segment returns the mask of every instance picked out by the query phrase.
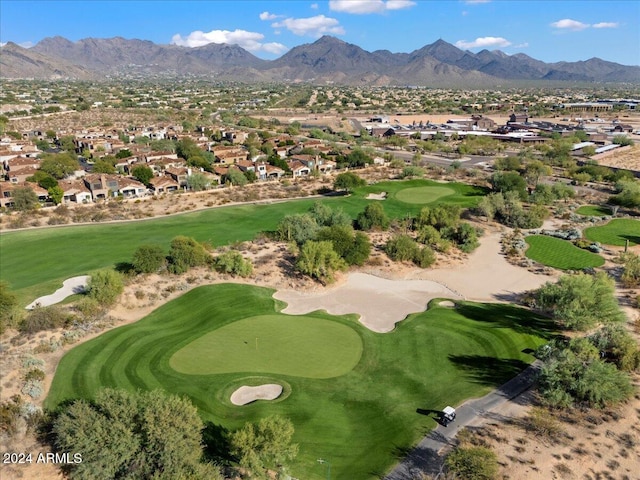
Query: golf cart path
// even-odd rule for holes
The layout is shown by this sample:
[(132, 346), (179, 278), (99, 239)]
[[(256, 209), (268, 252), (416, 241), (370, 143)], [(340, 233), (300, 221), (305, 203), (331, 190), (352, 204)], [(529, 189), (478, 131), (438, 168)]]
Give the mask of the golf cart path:
[(537, 360), (517, 376), (493, 391), (481, 398), (470, 400), (456, 408), (456, 420), (446, 427), (439, 425), (433, 430), (386, 476), (384, 480), (411, 480), (422, 478), (420, 474), (425, 473), (434, 475), (440, 472), (443, 460), (438, 453), (445, 447), (454, 445), (454, 438), (461, 429), (481, 422), (487, 414), (499, 414), (506, 403), (528, 390), (532, 385), (542, 364)]

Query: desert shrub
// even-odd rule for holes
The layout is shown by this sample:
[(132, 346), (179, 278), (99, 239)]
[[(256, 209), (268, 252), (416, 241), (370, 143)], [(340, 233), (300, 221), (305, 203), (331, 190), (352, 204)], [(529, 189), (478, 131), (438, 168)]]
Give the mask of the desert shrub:
[(419, 248), (417, 244), (410, 236), (404, 234), (400, 234), (392, 237), (387, 243), (385, 247), (385, 251), (390, 258), (395, 261), (413, 261), (419, 252)]
[(356, 219), (356, 224), (358, 229), (367, 231), (374, 230), (380, 230), (384, 231), (388, 229), (390, 221), (381, 203), (377, 202), (376, 203), (372, 203), (366, 206), (363, 212), (359, 213)]
[(536, 303), (538, 307), (547, 312), (569, 329), (586, 330), (601, 322), (605, 323), (625, 320), (615, 295), (615, 286), (614, 281), (601, 271), (594, 276), (582, 273), (561, 276), (556, 283), (548, 282), (536, 291)]
[(181, 236), (176, 236), (171, 241), (168, 259), (169, 263), (168, 268), (171, 273), (178, 274), (186, 272), (190, 268), (205, 265), (208, 255), (204, 246), (191, 237)]
[(34, 399), (38, 398), (42, 395), (43, 391), (43, 386), (41, 381), (33, 380), (28, 380), (24, 385), (20, 392), (27, 395)]
[(467, 480), (492, 480), (497, 477), (498, 469), (498, 463), (496, 454), (490, 448), (474, 446), (476, 447), (458, 447), (452, 453), (447, 456), (445, 462), (448, 469), (460, 478)]
[(36, 368), (30, 370), (26, 373), (24, 378), (27, 382), (32, 380), (37, 381), (43, 381), (45, 377), (45, 373), (41, 370)]
[(164, 250), (160, 245), (142, 245), (136, 249), (133, 255), (132, 264), (137, 273), (154, 273), (160, 270), (165, 265), (166, 257)]
[(325, 227), (318, 232), (317, 239), (320, 241), (331, 241), (334, 249), (339, 256), (346, 261), (347, 265), (363, 265), (370, 255), (371, 249), (371, 245), (368, 236), (361, 232), (355, 232), (353, 228), (349, 225), (335, 225), (330, 227)]
[(56, 305), (44, 307), (37, 307), (27, 314), (20, 324), (18, 329), (23, 333), (32, 334), (44, 330), (59, 328), (71, 323), (74, 319), (73, 315)]
[(230, 250), (218, 256), (214, 262), (214, 268), (219, 272), (233, 275), (237, 275), (241, 277), (249, 277), (253, 271), (253, 266), (250, 260), (243, 257), (238, 251)]
[(414, 257), (413, 260), (416, 265), (422, 268), (427, 268), (434, 264), (436, 260), (436, 256), (433, 250), (427, 246), (423, 246)]
[(122, 275), (117, 271), (109, 269), (104, 269), (96, 272), (91, 276), (88, 287), (88, 297), (94, 300), (101, 306), (106, 307), (113, 305), (124, 289), (124, 284)]
[(309, 240), (315, 240), (319, 227), (318, 223), (314, 217), (310, 214), (286, 215), (280, 222), (276, 230), (276, 239), (287, 242), (294, 241), (300, 246)]
[(523, 425), (525, 429), (531, 432), (537, 437), (550, 442), (554, 443), (558, 441), (563, 432), (560, 422), (553, 416), (549, 410), (539, 407), (534, 407), (527, 416), (523, 419)]
[(296, 268), (302, 273), (310, 276), (324, 282), (329, 283), (334, 280), (334, 272), (337, 270), (344, 270), (346, 267), (346, 263), (336, 252), (331, 241), (307, 241), (300, 249), (300, 253), (296, 263)]
[(599, 351), (604, 358), (613, 362), (621, 370), (629, 372), (640, 369), (640, 350), (638, 344), (628, 332), (624, 326), (619, 324), (610, 324), (605, 326), (590, 336), (590, 340)]

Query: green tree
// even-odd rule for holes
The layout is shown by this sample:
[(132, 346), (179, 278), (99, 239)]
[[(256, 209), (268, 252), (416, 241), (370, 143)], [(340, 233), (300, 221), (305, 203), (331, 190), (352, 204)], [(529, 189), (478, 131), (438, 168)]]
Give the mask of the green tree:
[(250, 260), (244, 258), (240, 252), (234, 250), (230, 250), (223, 253), (216, 258), (214, 264), (216, 271), (227, 274), (236, 275), (243, 277), (250, 277), (253, 271), (253, 266)]
[(204, 426), (196, 408), (188, 399), (157, 391), (132, 393), (122, 390), (105, 389), (97, 393), (94, 401), (76, 400), (64, 408), (53, 421), (52, 434), (54, 447), (61, 452), (82, 452), (82, 462), (68, 466), (71, 479), (93, 480), (124, 479), (128, 480), (205, 478), (213, 480), (222, 480), (222, 476), (216, 467), (199, 462), (203, 454), (201, 432)]
[(279, 240), (288, 242), (295, 241), (299, 246), (309, 240), (315, 240), (319, 229), (319, 226), (312, 214), (307, 213), (305, 214), (300, 214), (288, 215), (283, 218), (278, 225), (276, 232), (276, 236)]
[(57, 186), (50, 187), (48, 190), (48, 194), (50, 199), (57, 205), (59, 205), (62, 201), (64, 197), (64, 191), (61, 187), (56, 185)]
[(145, 165), (135, 165), (131, 170), (132, 176), (145, 185), (149, 185), (149, 181), (153, 178), (154, 174), (152, 169)]
[(334, 183), (334, 190), (344, 190), (348, 192), (352, 191), (356, 188), (361, 187), (366, 185), (366, 181), (353, 172), (344, 172), (336, 176)]
[(187, 177), (187, 185), (190, 190), (195, 191), (203, 191), (209, 187), (210, 182), (206, 176), (201, 173), (196, 172), (192, 174)]
[(600, 323), (623, 321), (625, 317), (619, 306), (615, 294), (615, 282), (602, 271), (594, 275), (590, 275), (582, 273), (561, 276), (556, 283), (548, 282), (536, 291), (536, 303), (539, 308), (550, 314), (567, 328), (578, 330), (586, 330)]
[(317, 241), (309, 240), (303, 244), (298, 258), (296, 264), (296, 268), (302, 273), (317, 279), (325, 283), (331, 283), (334, 279), (334, 272), (337, 270), (344, 270), (347, 264), (340, 257), (333, 248), (332, 241)]
[(419, 228), (426, 225), (430, 225), (439, 230), (447, 227), (451, 228), (455, 228), (459, 223), (462, 211), (461, 207), (457, 205), (447, 204), (439, 204), (433, 207), (423, 207), (416, 219), (416, 226)]
[(493, 190), (497, 192), (505, 193), (509, 191), (513, 191), (517, 192), (521, 200), (526, 199), (527, 193), (527, 184), (524, 178), (515, 172), (497, 172), (492, 175), (490, 180)]
[(317, 235), (317, 240), (322, 241), (331, 241), (334, 249), (339, 256), (344, 259), (348, 265), (362, 265), (369, 257), (371, 249), (371, 245), (368, 236), (361, 232), (355, 232), (353, 228), (349, 225), (334, 225), (320, 230)]
[(11, 197), (13, 204), (13, 208), (19, 211), (30, 211), (36, 209), (39, 205), (38, 197), (34, 191), (29, 187), (19, 187), (14, 189), (11, 193)]
[(254, 478), (270, 478), (268, 468), (283, 474), (287, 469), (286, 462), (294, 459), (298, 452), (298, 445), (292, 443), (294, 428), (290, 420), (277, 416), (262, 418), (257, 424), (247, 423), (240, 429), (234, 432), (230, 436), (231, 453), (238, 458), (238, 464), (249, 471)]
[(42, 161), (40, 165), (40, 170), (48, 174), (57, 179), (62, 179), (74, 173), (75, 171), (80, 169), (79, 164), (74, 154), (68, 153), (61, 153), (59, 154), (46, 154), (41, 157)]
[(88, 287), (88, 296), (98, 302), (101, 306), (106, 307), (113, 305), (124, 289), (124, 284), (122, 276), (119, 272), (109, 269), (104, 269), (98, 271), (91, 275)]
[(545, 176), (551, 175), (552, 171), (551, 167), (545, 164), (538, 160), (534, 160), (527, 163), (524, 174), (527, 183), (533, 187), (537, 186), (539, 181), (540, 177)]
[(309, 211), (309, 213), (316, 221), (319, 226), (348, 225), (352, 225), (352, 219), (348, 214), (341, 209), (333, 209), (325, 203), (318, 201), (316, 201)]
[(611, 202), (615, 204), (630, 208), (640, 208), (640, 181), (636, 180), (630, 180), (625, 179), (617, 182), (616, 189), (619, 193), (616, 195), (611, 197)]
[(356, 224), (358, 229), (367, 231), (374, 230), (379, 230), (386, 231), (389, 227), (390, 221), (381, 203), (379, 202), (373, 202), (366, 206), (363, 212), (359, 213), (356, 219)]
[(229, 168), (229, 169), (226, 175), (226, 181), (232, 185), (239, 186), (243, 186), (247, 184), (248, 180), (246, 176), (239, 169), (235, 168)]
[(92, 170), (93, 173), (115, 174), (117, 170), (113, 164), (103, 159), (99, 159), (94, 162)]
[(166, 256), (163, 248), (159, 245), (148, 244), (146, 245), (142, 245), (136, 249), (133, 255), (132, 264), (137, 273), (154, 273), (159, 271), (165, 266), (166, 260)]
[(28, 182), (32, 182), (36, 183), (41, 187), (47, 189), (58, 185), (58, 181), (50, 175), (40, 170), (38, 170), (31, 176), (26, 179)]
[(118, 151), (115, 156), (118, 159), (122, 159), (127, 158), (132, 156), (132, 152), (128, 149), (122, 149)]
[(538, 384), (541, 393), (545, 402), (551, 406), (569, 408), (575, 403), (586, 404), (592, 407), (600, 408), (623, 401), (632, 394), (633, 388), (629, 376), (624, 372), (618, 370), (614, 364), (607, 363), (600, 358), (600, 352), (588, 338), (577, 338), (572, 340), (566, 345), (553, 345), (547, 346), (546, 358), (540, 373)]
[(169, 261), (168, 268), (171, 273), (178, 274), (184, 273), (193, 267), (205, 265), (208, 257), (208, 254), (204, 246), (191, 237), (181, 236), (176, 236), (171, 241), (168, 259)]

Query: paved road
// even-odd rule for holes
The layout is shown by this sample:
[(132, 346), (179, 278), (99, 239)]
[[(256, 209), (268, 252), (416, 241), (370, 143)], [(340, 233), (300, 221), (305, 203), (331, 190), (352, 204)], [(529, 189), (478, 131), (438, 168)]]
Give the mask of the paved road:
[(442, 459), (439, 455), (440, 450), (449, 445), (453, 445), (453, 439), (460, 430), (469, 425), (480, 417), (490, 413), (500, 413), (500, 408), (508, 401), (516, 397), (530, 388), (541, 366), (541, 362), (536, 361), (516, 377), (482, 398), (471, 400), (456, 408), (456, 420), (447, 427), (440, 425), (429, 433), (385, 478), (385, 480), (415, 480), (423, 478), (420, 474), (425, 473), (433, 475), (440, 473), (442, 466)]

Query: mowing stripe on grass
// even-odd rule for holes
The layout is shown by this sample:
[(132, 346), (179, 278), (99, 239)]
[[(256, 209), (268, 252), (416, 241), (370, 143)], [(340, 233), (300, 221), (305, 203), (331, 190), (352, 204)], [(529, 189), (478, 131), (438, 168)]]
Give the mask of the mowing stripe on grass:
[(640, 244), (640, 220), (628, 219), (614, 219), (604, 225), (588, 228), (584, 230), (585, 237), (593, 241), (607, 245), (620, 246), (624, 246), (627, 240), (631, 246)]
[[(426, 312), (411, 315), (389, 334), (379, 334), (362, 327), (352, 315), (332, 316), (320, 311), (304, 315), (305, 321), (293, 327), (321, 337), (325, 343), (337, 342), (339, 349), (323, 345), (320, 351), (330, 364), (336, 351), (351, 347), (340, 337), (357, 335), (356, 349), (361, 348), (359, 360), (349, 372), (329, 379), (250, 372), (203, 374), (183, 374), (171, 367), (171, 360), (177, 352), (187, 352), (197, 340), (218, 331), (230, 335), (235, 324), (267, 317), (279, 321), (286, 317), (278, 312), (283, 305), (272, 298), (273, 290), (237, 284), (220, 284), (196, 288), (159, 308), (139, 322), (112, 330), (74, 348), (65, 355), (58, 366), (45, 406), (50, 409), (71, 398), (92, 398), (99, 388), (109, 386), (131, 390), (162, 388), (172, 393), (189, 397), (198, 408), (203, 419), (232, 430), (270, 415), (281, 415), (291, 419), (295, 427), (294, 441), (300, 445), (300, 453), (291, 466), (293, 476), (310, 480), (323, 480), (327, 472), (316, 468), (317, 458), (331, 458), (333, 478), (360, 480), (378, 479), (396, 463), (397, 451), (411, 448), (435, 423), (431, 418), (416, 413), (416, 409), (442, 409), (446, 404), (456, 405), (468, 398), (480, 396), (511, 378), (534, 359), (523, 351), (535, 348), (553, 338), (553, 326), (549, 321), (526, 310), (508, 305), (458, 302), (456, 309), (439, 307), (433, 301)], [(281, 383), (287, 386), (288, 395), (283, 401), (255, 403), (239, 408), (229, 402), (231, 387), (254, 381), (256, 377), (268, 377), (268, 383)], [(302, 350), (290, 363), (302, 363), (307, 360)], [(247, 335), (246, 328), (236, 334)]]
[(601, 267), (604, 263), (604, 258), (599, 255), (577, 247), (568, 241), (561, 239), (543, 235), (533, 235), (525, 238), (526, 243), (530, 246), (525, 253), (527, 257), (544, 265), (564, 270), (581, 270), (587, 268)]

